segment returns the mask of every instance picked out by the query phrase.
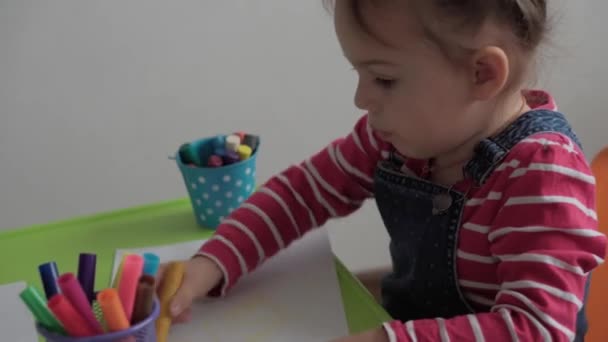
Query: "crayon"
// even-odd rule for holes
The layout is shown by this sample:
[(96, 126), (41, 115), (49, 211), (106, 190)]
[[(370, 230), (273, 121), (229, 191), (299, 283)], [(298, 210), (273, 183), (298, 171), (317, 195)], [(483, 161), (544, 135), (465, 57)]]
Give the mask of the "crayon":
[(38, 266), (41, 279), (44, 289), (47, 300), (56, 294), (61, 292), (57, 282), (59, 275), (56, 263), (53, 261), (42, 264)]
[(96, 267), (96, 254), (82, 253), (79, 256), (78, 271), (77, 278), (90, 303), (94, 300), (94, 290)]
[[(103, 333), (103, 330), (100, 324), (97, 320), (93, 312), (92, 307), (85, 293), (77, 279), (73, 273), (65, 273), (59, 277), (58, 281), (61, 291), (64, 296), (77, 311), (87, 324), (91, 331), (98, 333)], [(53, 298), (57, 296), (56, 294)]]
[(143, 274), (149, 275), (155, 277), (158, 270), (160, 263), (160, 259), (156, 254), (150, 253), (144, 253), (143, 256), (144, 259)]
[(30, 285), (20, 292), (19, 296), (33, 315), (36, 321), (47, 329), (61, 334), (65, 334), (65, 331), (63, 327), (47, 306), (46, 300), (43, 297), (42, 293), (32, 286)]
[(131, 254), (126, 257), (118, 287), (118, 293), (124, 308), (127, 320), (131, 320), (138, 282), (143, 270), (143, 257), (136, 254)]
[(109, 331), (113, 332), (128, 329), (130, 325), (128, 321), (117, 290), (113, 288), (109, 288), (98, 292), (97, 299), (103, 313), (103, 316)]
[(161, 307), (159, 316), (156, 322), (157, 342), (166, 342), (169, 331), (172, 321), (172, 317), (170, 311), (170, 306), (172, 298), (180, 286), (184, 275), (185, 267), (182, 262), (171, 262), (167, 267), (163, 281), (160, 289), (159, 298)]
[(239, 156), (236, 152), (232, 151), (226, 151), (226, 155), (221, 159), (223, 159), (224, 165), (228, 165), (233, 164), (239, 161), (240, 161)]
[(209, 157), (207, 165), (210, 167), (220, 167), (223, 165), (223, 161), (221, 157), (217, 155), (213, 155)]
[(74, 337), (81, 337), (92, 336), (96, 334), (95, 330), (91, 328), (87, 321), (70, 302), (67, 297), (62, 294), (58, 294), (49, 299), (48, 306), (62, 324), (68, 334)]
[(133, 313), (131, 320), (131, 324), (136, 324), (144, 320), (152, 313), (154, 297), (155, 293), (155, 280), (154, 276), (148, 275), (142, 275), (139, 280), (137, 289), (136, 298), (134, 306)]
[(244, 160), (248, 159), (251, 155), (252, 154), (252, 150), (250, 146), (246, 145), (240, 145), (237, 151), (240, 160)]
[(225, 149), (228, 151), (236, 152), (241, 143), (241, 138), (237, 135), (230, 135), (226, 138)]

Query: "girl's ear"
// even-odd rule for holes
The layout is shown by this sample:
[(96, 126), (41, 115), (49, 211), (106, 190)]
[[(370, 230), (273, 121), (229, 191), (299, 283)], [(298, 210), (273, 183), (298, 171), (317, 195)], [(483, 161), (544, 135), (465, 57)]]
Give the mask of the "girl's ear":
[(492, 99), (503, 91), (509, 78), (510, 70), (509, 60), (504, 50), (494, 46), (488, 46), (479, 50), (472, 56), (471, 65), (473, 83), (472, 85), (473, 95), (475, 99), (483, 101)]

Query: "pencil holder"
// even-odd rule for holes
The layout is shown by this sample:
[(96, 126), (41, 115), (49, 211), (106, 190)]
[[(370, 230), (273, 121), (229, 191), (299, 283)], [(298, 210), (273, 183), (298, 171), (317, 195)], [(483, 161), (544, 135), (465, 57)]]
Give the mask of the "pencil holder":
[[(152, 312), (148, 318), (124, 330), (88, 337), (71, 337), (57, 334), (48, 330), (39, 324), (36, 324), (36, 328), (39, 334), (43, 336), (47, 342), (156, 342), (156, 328), (155, 323), (160, 313), (160, 302), (155, 298)], [(97, 319), (101, 321), (100, 312), (96, 310)]]
[[(256, 162), (259, 149), (259, 140), (257, 140), (256, 145), (252, 150), (251, 155), (245, 159), (236, 161), (227, 165), (216, 167), (195, 165), (185, 163), (179, 151), (174, 155), (189, 195), (196, 221), (199, 226), (206, 228), (215, 229), (232, 211), (240, 206), (253, 192), (256, 185), (255, 179), (256, 171)], [(196, 146), (200, 159), (204, 161), (215, 153), (217, 141), (225, 140), (226, 136), (219, 135), (198, 140), (191, 143), (192, 146)]]

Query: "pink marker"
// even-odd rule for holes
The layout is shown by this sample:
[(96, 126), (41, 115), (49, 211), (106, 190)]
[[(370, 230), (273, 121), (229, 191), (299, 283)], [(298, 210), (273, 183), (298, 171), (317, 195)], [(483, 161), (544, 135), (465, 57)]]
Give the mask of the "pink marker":
[(138, 283), (143, 271), (144, 260), (142, 256), (137, 254), (131, 254), (126, 256), (124, 262), (120, 280), (119, 278), (118, 289), (119, 297), (123, 305), (128, 322), (131, 321), (136, 295)]
[(65, 296), (82, 317), (88, 324), (90, 328), (98, 334), (103, 334), (103, 329), (97, 320), (94, 314), (88, 298), (77, 279), (73, 273), (65, 273), (58, 278), (58, 283), (63, 295)]

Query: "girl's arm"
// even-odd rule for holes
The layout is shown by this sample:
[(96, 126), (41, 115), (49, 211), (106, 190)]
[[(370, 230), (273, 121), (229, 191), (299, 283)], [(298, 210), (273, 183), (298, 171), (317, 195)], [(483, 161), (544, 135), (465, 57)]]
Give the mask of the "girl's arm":
[(352, 132), (347, 136), (336, 140), (310, 158), (285, 170), (272, 178), (257, 191), (243, 204), (221, 223), (213, 237), (202, 246), (199, 253), (215, 261), (222, 270), (224, 275), (220, 293), (214, 290), (213, 294), (223, 294), (235, 284), (241, 276), (253, 271), (265, 261), (312, 229), (321, 226), (331, 218), (346, 216), (360, 208), (364, 201), (372, 196), (373, 184), (372, 176), (377, 163), (383, 155), (388, 155), (388, 145), (375, 137), (367, 121), (367, 116), (363, 116), (356, 124)]
[(502, 175), (504, 183), (499, 211), (492, 224), (487, 229), (492, 253), (498, 264), (498, 283), (492, 284), (469, 282), (460, 278), (461, 285), (481, 291), (487, 289), (499, 291), (490, 312), (474, 314), (447, 319), (439, 318), (406, 322), (390, 322), (385, 325), (387, 332), (395, 336), (390, 341), (413, 341), (418, 342), (441, 341), (572, 341), (576, 333), (576, 317), (583, 303), (584, 289), (589, 272), (601, 264), (605, 258), (606, 238), (597, 230), (598, 224), (595, 208), (595, 180), (582, 152), (566, 137), (556, 134), (542, 134), (518, 144), (504, 163), (516, 159), (520, 165)]

